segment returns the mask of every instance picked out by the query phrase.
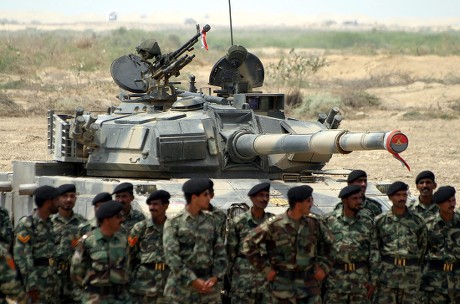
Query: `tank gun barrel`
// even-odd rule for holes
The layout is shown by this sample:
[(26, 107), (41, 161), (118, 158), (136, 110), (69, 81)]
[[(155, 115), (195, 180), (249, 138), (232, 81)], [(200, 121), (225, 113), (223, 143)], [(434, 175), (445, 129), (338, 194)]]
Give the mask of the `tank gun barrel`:
[(321, 154), (345, 154), (360, 150), (386, 150), (393, 154), (397, 154), (406, 150), (408, 143), (407, 136), (400, 131), (384, 132), (371, 131), (367, 132), (352, 132), (344, 130), (323, 130), (312, 134), (268, 134), (264, 135), (250, 134), (242, 132), (234, 137), (233, 144), (233, 149), (235, 153), (243, 158), (247, 158), (262, 155), (280, 154), (289, 153), (304, 153), (311, 152)]

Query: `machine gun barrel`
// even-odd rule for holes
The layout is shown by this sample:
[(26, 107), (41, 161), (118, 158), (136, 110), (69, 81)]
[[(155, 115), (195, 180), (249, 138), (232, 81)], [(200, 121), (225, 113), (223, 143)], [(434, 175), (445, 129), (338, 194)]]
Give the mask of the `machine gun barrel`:
[(171, 53), (171, 58), (177, 58), (192, 47), (193, 47), (194, 44), (198, 42), (198, 38), (202, 35), (202, 32), (207, 32), (212, 28), (207, 24), (206, 24), (201, 32), (199, 32), (195, 35), (188, 41), (183, 45), (175, 51)]
[(408, 140), (406, 135), (399, 131), (385, 132), (352, 132), (344, 130), (322, 130), (312, 134), (270, 134), (262, 135), (242, 133), (236, 136), (233, 141), (233, 150), (243, 158), (265, 155), (291, 153), (306, 153), (311, 152), (321, 154), (345, 154), (360, 150), (386, 150), (393, 154), (397, 154), (406, 150), (408, 145)]

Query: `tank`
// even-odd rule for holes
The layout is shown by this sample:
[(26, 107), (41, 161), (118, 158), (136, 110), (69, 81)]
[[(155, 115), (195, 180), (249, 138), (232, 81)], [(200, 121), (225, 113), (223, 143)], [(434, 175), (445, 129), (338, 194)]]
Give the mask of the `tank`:
[[(201, 30), (197, 25), (197, 33), (180, 48), (169, 53), (163, 53), (155, 39), (144, 41), (136, 49), (136, 54), (123, 55), (112, 63), (110, 70), (114, 82), (120, 87), (119, 104), (104, 113), (92, 112), (79, 107), (72, 113), (61, 113), (52, 110), (48, 111), (48, 148), (52, 161), (13, 161), (13, 172), (0, 173), (0, 202), (12, 212), (15, 221), (34, 209), (32, 194), (36, 187), (46, 184), (56, 186), (66, 183), (75, 183), (79, 195), (75, 211), (90, 218), (94, 215), (91, 200), (94, 195), (103, 191), (111, 192), (118, 183), (126, 181), (134, 183), (136, 199), (132, 207), (148, 212), (145, 199), (152, 190), (165, 189), (172, 194), (169, 212), (174, 213), (185, 205), (180, 188), (185, 180), (195, 177), (207, 177), (214, 180), (216, 195), (212, 203), (226, 210), (235, 204), (248, 202), (247, 192), (254, 185), (263, 181), (271, 181), (271, 198), (269, 209), (277, 214), (287, 208), (286, 192), (291, 187), (308, 182), (314, 189), (315, 204), (312, 211), (320, 214), (330, 211), (338, 201), (337, 195), (344, 184), (348, 170), (323, 170), (325, 166), (334, 154), (348, 154), (352, 157), (359, 157), (360, 150), (385, 150), (396, 157), (408, 147), (408, 138), (401, 131), (351, 131), (339, 129), (342, 118), (338, 107), (319, 115), (316, 121), (302, 121), (284, 116), (284, 94), (263, 93), (260, 89), (264, 81), (264, 67), (259, 58), (240, 45), (232, 45), (223, 57), (217, 61), (210, 72), (208, 84), (215, 88), (212, 93), (197, 89), (194, 75), (190, 75), (187, 90), (178, 89), (172, 78), (180, 75), (181, 69), (192, 61), (194, 46), (211, 28), (206, 24)], [(367, 195), (375, 197), (385, 209), (389, 206), (384, 194), (386, 185), (369, 182)]]

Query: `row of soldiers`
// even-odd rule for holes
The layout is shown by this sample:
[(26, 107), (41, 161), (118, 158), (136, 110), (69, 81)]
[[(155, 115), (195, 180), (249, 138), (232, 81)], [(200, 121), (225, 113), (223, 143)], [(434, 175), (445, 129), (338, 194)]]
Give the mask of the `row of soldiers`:
[[(408, 186), (402, 182), (394, 182), (386, 192), (393, 205), (384, 215), (379, 203), (365, 196), (368, 175), (362, 170), (355, 170), (348, 177), (348, 185), (339, 194), (341, 201), (332, 212), (321, 218), (310, 213), (313, 202), (313, 189), (306, 185), (291, 188), (288, 192), (289, 210), (276, 216), (265, 211), (270, 199), (270, 183), (255, 185), (248, 194), (252, 207), (246, 212), (228, 221), (224, 212), (210, 203), (214, 194), (212, 181), (208, 179), (190, 179), (182, 187), (186, 201), (185, 210), (169, 219), (165, 218), (170, 196), (165, 190), (154, 191), (147, 199), (151, 216), (148, 220), (139, 212), (130, 208), (134, 197), (132, 184), (124, 183), (117, 186), (112, 194), (100, 193), (93, 200), (96, 217), (88, 222), (72, 211), (76, 198), (75, 185), (62, 185), (58, 189), (48, 186), (39, 187), (35, 193), (36, 211), (34, 215), (21, 219), (15, 231), (13, 256), (22, 276), (23, 286), (10, 278), (8, 295), (16, 299), (26, 298), (35, 303), (220, 303), (224, 280), (232, 303), (383, 303), (460, 303), (460, 215), (455, 213), (455, 189), (446, 185), (433, 194), (436, 187), (434, 175), (431, 171), (421, 172), (416, 179), (419, 198), (408, 202)], [(14, 267), (11, 255), (3, 254)]]

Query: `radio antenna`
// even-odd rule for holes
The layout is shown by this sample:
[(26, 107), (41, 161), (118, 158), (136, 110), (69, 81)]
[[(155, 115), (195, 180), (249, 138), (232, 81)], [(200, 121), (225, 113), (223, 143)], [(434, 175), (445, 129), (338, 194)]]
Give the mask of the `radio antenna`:
[(232, 46), (233, 44), (233, 35), (232, 20), (231, 5), (231, 0), (228, 0), (229, 10), (230, 26), (231, 43)]

